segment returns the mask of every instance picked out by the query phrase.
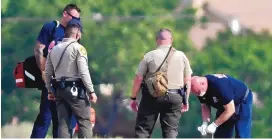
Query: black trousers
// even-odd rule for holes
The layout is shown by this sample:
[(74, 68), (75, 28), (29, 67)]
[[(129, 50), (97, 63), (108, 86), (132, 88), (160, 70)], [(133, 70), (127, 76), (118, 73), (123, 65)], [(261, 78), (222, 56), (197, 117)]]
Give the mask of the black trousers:
[(178, 128), (179, 122), (181, 115), (181, 111), (182, 99), (181, 95), (177, 94), (170, 94), (167, 96), (155, 98), (148, 94), (147, 89), (144, 88), (142, 92), (143, 95), (140, 103), (137, 115), (135, 130), (135, 137), (138, 138), (150, 138), (151, 135), (155, 124), (160, 113), (160, 121), (162, 130), (162, 134), (163, 138), (175, 138), (178, 134)]

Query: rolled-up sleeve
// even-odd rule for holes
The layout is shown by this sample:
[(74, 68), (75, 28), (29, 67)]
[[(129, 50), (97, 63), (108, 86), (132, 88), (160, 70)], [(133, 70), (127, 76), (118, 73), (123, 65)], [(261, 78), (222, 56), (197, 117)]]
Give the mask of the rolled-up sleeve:
[(190, 63), (188, 59), (184, 53), (183, 52), (182, 56), (185, 66), (184, 73), (184, 77), (186, 77), (191, 76), (193, 72), (191, 68)]
[(140, 76), (144, 77), (147, 71), (148, 63), (148, 55), (146, 54), (140, 62), (136, 71), (136, 75), (140, 75)]

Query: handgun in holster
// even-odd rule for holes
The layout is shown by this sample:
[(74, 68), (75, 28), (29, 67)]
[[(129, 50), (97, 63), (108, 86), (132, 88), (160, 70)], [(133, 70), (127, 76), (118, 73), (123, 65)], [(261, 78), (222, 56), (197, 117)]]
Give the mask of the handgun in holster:
[(86, 91), (83, 89), (85, 88), (79, 87), (78, 92), (78, 98), (81, 99), (85, 99), (86, 97)]
[(187, 100), (186, 102), (187, 97), (186, 93), (187, 89), (187, 85), (185, 85), (183, 89), (179, 89), (179, 93), (182, 97), (182, 103), (185, 105), (187, 105)]
[(51, 92), (52, 92), (55, 97), (56, 95), (57, 84), (56, 79), (52, 79), (51, 82), (50, 86)]
[(78, 91), (78, 99), (84, 99), (87, 104), (90, 105), (89, 98), (89, 96), (87, 94), (86, 88), (83, 83), (81, 79), (78, 87), (79, 88)]

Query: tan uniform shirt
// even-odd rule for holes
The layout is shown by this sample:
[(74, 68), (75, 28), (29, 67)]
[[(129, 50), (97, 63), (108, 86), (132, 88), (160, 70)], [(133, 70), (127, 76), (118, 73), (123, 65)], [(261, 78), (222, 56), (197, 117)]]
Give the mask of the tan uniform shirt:
[[(71, 38), (64, 38), (60, 43), (55, 46), (54, 47), (48, 55), (46, 63), (45, 71), (46, 85), (47, 89), (50, 90), (50, 84), (51, 78), (55, 70), (55, 77), (58, 81), (61, 77), (69, 77), (69, 81), (70, 80), (81, 78), (88, 92), (94, 92), (93, 86), (88, 67), (88, 62), (87, 53), (86, 49), (75, 40)], [(62, 53), (67, 45), (71, 43), (71, 42), (75, 42), (69, 46), (64, 54), (59, 66), (57, 70), (55, 69), (60, 59)]]
[[(185, 54), (181, 51), (176, 50), (168, 64), (167, 78), (168, 78), (168, 88), (171, 89), (179, 89), (179, 88), (184, 86), (184, 78), (191, 75), (193, 73), (191, 67), (190, 68), (190, 63)], [(169, 51), (170, 45), (168, 46), (160, 46), (156, 49), (147, 53), (139, 64), (136, 74), (144, 77), (153, 73), (156, 71), (166, 56), (168, 51)], [(165, 63), (161, 69), (165, 71), (166, 67), (167, 67)]]

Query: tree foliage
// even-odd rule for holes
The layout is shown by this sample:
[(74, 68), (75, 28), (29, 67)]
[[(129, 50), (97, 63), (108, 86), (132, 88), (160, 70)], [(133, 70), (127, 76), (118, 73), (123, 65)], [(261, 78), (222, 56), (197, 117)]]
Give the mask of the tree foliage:
[[(271, 63), (272, 55), (270, 55), (272, 42), (272, 37), (266, 33), (260, 34), (251, 33), (241, 36), (233, 36), (229, 31), (221, 32), (215, 40), (209, 40), (204, 49), (197, 53), (188, 37), (188, 31), (196, 22), (193, 18), (187, 17), (182, 18), (178, 17), (160, 17), (157, 15), (162, 15), (171, 14), (178, 5), (180, 0), (152, 0), (148, 1), (144, 0), (133, 1), (125, 0), (102, 0), (98, 1), (92, 0), (64, 0), (60, 1), (48, 0), (21, 0), (15, 1), (7, 0), (3, 0), (1, 12), (2, 20), (2, 66), (1, 70), (2, 92), (2, 117), (1, 121), (3, 125), (9, 122), (13, 116), (17, 116), (23, 121), (34, 121), (38, 111), (40, 92), (34, 89), (16, 89), (12, 73), (16, 63), (23, 60), (27, 57), (33, 55), (33, 50), (37, 36), (43, 24), (59, 18), (64, 6), (71, 2), (78, 4), (82, 10), (81, 16), (83, 21), (84, 31), (82, 43), (88, 51), (89, 65), (92, 78), (95, 84), (106, 83), (110, 83), (115, 84), (116, 89), (129, 95), (133, 78), (139, 62), (145, 53), (155, 48), (155, 33), (161, 28), (168, 28), (172, 31), (174, 38), (174, 47), (185, 52), (191, 63), (195, 75), (202, 75), (212, 73), (227, 73), (247, 83), (249, 87), (259, 95), (265, 106), (271, 104), (272, 88), (271, 83), (272, 79), (269, 75), (269, 71), (272, 67)], [(201, 112), (199, 107), (199, 103), (194, 96), (191, 96), (190, 105), (190, 111), (182, 115), (180, 122), (179, 137), (201, 137), (197, 130), (197, 126), (201, 124)], [(268, 107), (258, 108), (254, 107), (253, 124), (252, 132), (254, 137), (271, 137), (271, 111)], [(101, 13), (106, 20), (98, 21), (91, 20), (94, 13)], [(7, 21), (4, 19), (12, 17), (28, 17), (29, 20), (20, 21), (15, 19)], [(187, 9), (180, 14), (187, 14), (191, 15), (196, 12), (192, 9)], [(106, 111), (103, 106), (95, 106), (98, 112)], [(160, 137), (160, 133), (157, 128), (153, 136)], [(127, 17), (127, 18), (108, 18), (112, 16)], [(134, 16), (134, 18), (129, 18), (130, 16)], [(148, 16), (143, 18), (140, 16)]]

